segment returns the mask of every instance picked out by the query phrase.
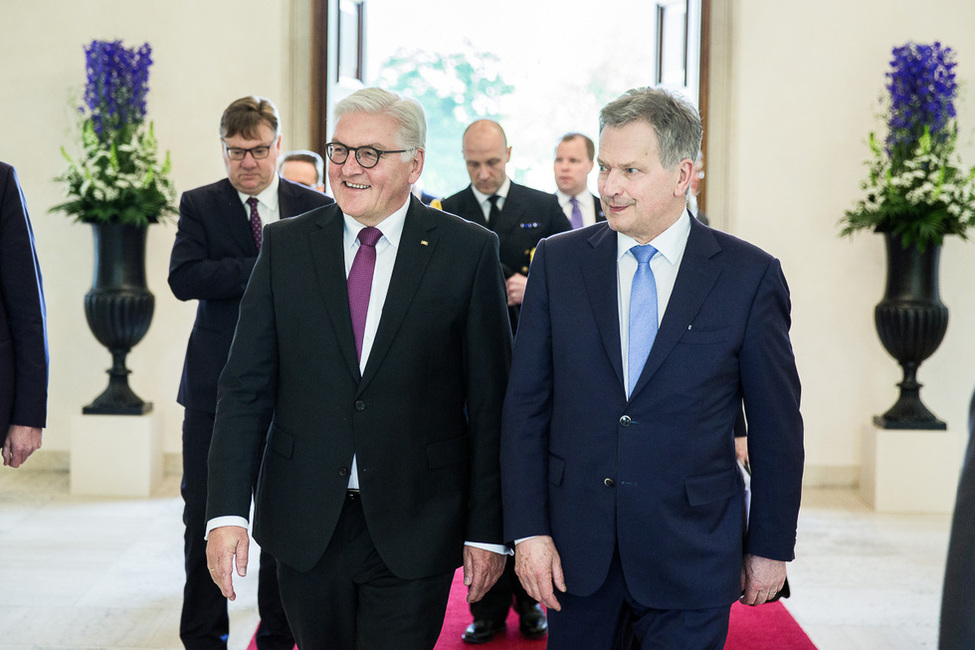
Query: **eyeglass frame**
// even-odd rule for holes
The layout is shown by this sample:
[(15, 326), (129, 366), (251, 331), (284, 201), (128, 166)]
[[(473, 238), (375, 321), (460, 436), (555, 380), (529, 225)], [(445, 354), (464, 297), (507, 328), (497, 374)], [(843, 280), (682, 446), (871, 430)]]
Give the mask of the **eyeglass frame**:
[[(416, 148), (411, 148), (399, 150), (382, 150), (370, 145), (365, 145), (357, 147), (351, 147), (343, 143), (336, 141), (325, 143), (325, 153), (329, 161), (337, 165), (343, 165), (348, 161), (349, 153), (353, 154), (357, 163), (364, 169), (372, 169), (378, 165), (383, 155), (397, 153), (403, 153), (416, 150)], [(359, 159), (359, 150), (371, 150), (377, 153), (376, 163), (367, 166)], [(340, 162), (334, 160), (331, 154), (331, 149), (335, 146), (339, 146), (347, 150), (347, 156)]]
[[(269, 144), (250, 148), (232, 147), (228, 146), (225, 140), (221, 139), (223, 146), (228, 158), (236, 162), (243, 161), (249, 152), (253, 160), (263, 160), (268, 158), (276, 140), (272, 140)], [(267, 152), (259, 156), (255, 154), (255, 150), (266, 149)], [(237, 153), (230, 153), (233, 152), (241, 152), (239, 158), (235, 157)]]

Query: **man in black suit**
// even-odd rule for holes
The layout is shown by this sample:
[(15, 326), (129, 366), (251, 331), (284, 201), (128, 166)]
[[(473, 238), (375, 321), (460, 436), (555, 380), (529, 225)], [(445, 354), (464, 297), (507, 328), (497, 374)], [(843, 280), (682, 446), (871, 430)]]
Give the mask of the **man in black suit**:
[[(227, 359), (236, 323), (239, 304), (259, 251), (263, 223), (291, 217), (332, 202), (327, 196), (282, 179), (276, 174), (276, 161), (280, 152), (281, 138), (277, 110), (268, 99), (247, 96), (232, 103), (224, 112), (220, 126), (223, 156), (228, 178), (184, 193), (180, 205), (180, 219), (170, 262), (169, 285), (179, 300), (199, 300), (197, 316), (189, 341), (177, 400), (184, 407), (183, 444), (184, 553), (186, 578), (179, 634), (186, 648), (226, 648), (229, 624), (226, 600), (207, 575), (205, 551), (207, 464), (216, 406), (217, 379)], [(258, 601), (262, 621), (257, 634), (258, 649), (292, 649), (294, 644), (278, 595), (273, 557), (262, 552)]]
[(17, 468), (42, 444), (42, 430), (45, 426), (48, 378), (48, 358), (45, 305), (40, 270), (35, 249), (33, 234), (24, 197), (14, 168), (0, 161), (0, 435), (4, 436), (2, 451), (3, 465)]
[(463, 154), (471, 182), (467, 188), (443, 200), (441, 205), (442, 209), (489, 228), (498, 234), (500, 242), (500, 257), (505, 278), (512, 329), (516, 329), (518, 313), (522, 300), (532, 252), (540, 239), (571, 228), (553, 195), (514, 183), (506, 176), (506, 166), (512, 153), (504, 132), (499, 123), (489, 120), (477, 120), (467, 128), (463, 137)]
[(594, 166), (595, 146), (591, 139), (581, 133), (568, 133), (562, 137), (557, 147), (554, 165), (554, 172), (557, 186), (556, 197), (565, 215), (573, 229), (589, 226), (605, 219), (600, 200), (588, 190), (587, 178)]
[(469, 601), (477, 601), (496, 580), (505, 565), (500, 500), (499, 455), (500, 408), (507, 377), (511, 340), (496, 236), (484, 228), (425, 206), (410, 193), (423, 168), (426, 125), (420, 103), (376, 88), (366, 88), (338, 102), (333, 140), (326, 145), (329, 183), (338, 203), (266, 228), (264, 244), (243, 299), (230, 358), (220, 379), (217, 415), (210, 455), (208, 561), (214, 581), (233, 600), (233, 567), (244, 576), (248, 561), (247, 521), (252, 484), (256, 483), (253, 538), (277, 558), (282, 601), (301, 650), (371, 648), (430, 649), (439, 637), (454, 570), (463, 563)]
[[(511, 327), (515, 331), (532, 253), (539, 240), (550, 235), (571, 229), (554, 196), (513, 182), (506, 176), (506, 169), (511, 153), (504, 131), (498, 123), (490, 120), (477, 120), (468, 127), (463, 136), (463, 153), (471, 183), (467, 188), (443, 200), (441, 208), (475, 223), (488, 226), (500, 238), (500, 258), (504, 272)], [(538, 638), (545, 635), (547, 628), (545, 615), (538, 603), (531, 599), (520, 585), (509, 562), (504, 574), (495, 586), (480, 602), (470, 605), (474, 620), (462, 637), (467, 643), (483, 643), (489, 641), (504, 627), (509, 608), (514, 604), (519, 614), (521, 632), (528, 638)]]

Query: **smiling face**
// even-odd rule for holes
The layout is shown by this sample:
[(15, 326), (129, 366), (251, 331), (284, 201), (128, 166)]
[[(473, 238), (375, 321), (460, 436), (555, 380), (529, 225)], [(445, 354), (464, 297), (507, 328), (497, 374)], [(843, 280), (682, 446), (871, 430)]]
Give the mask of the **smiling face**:
[(554, 169), (557, 186), (560, 191), (568, 196), (575, 196), (586, 190), (588, 174), (592, 171), (594, 164), (589, 158), (584, 139), (577, 137), (570, 140), (560, 142), (557, 148)]
[(619, 127), (605, 126), (600, 135), (598, 162), (599, 166), (598, 186), (604, 211), (611, 228), (633, 238), (641, 244), (646, 244), (678, 220), (684, 209), (686, 202), (685, 197), (692, 173), (694, 163), (689, 159), (682, 160), (671, 170), (664, 168), (660, 161), (658, 140), (652, 125), (643, 121), (634, 121)]
[[(411, 191), (411, 186), (421, 175), (425, 153), (419, 148), (408, 161), (402, 159), (403, 154), (395, 153), (382, 155), (377, 165), (368, 169), (362, 167), (352, 152), (341, 166), (328, 161), (328, 177), (332, 193), (342, 211), (364, 225), (374, 227), (405, 203)], [(370, 146), (380, 150), (393, 150), (402, 149), (398, 120), (388, 115), (355, 112), (343, 115), (339, 118), (331, 141), (352, 148)]]
[[(276, 163), (280, 153), (281, 137), (276, 135), (273, 129), (263, 122), (257, 129), (256, 140), (246, 137), (240, 133), (223, 138), (224, 147), (222, 153), (228, 177), (234, 188), (245, 194), (255, 196), (268, 187), (276, 173)], [(250, 149), (269, 145), (270, 150), (267, 156), (261, 159), (255, 159), (249, 151), (242, 160), (231, 160), (226, 153), (228, 148)]]

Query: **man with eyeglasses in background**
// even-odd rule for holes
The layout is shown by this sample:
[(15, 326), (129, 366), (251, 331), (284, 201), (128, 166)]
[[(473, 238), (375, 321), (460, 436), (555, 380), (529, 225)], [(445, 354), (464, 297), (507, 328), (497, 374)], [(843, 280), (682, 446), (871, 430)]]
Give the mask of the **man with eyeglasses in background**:
[[(186, 578), (180, 626), (180, 638), (187, 649), (226, 648), (229, 626), (227, 601), (207, 574), (205, 532), (208, 471), (207, 463), (216, 408), (217, 381), (227, 359), (238, 317), (239, 304), (261, 247), (263, 225), (334, 202), (323, 194), (280, 178), (275, 169), (281, 149), (280, 121), (275, 105), (268, 99), (249, 95), (235, 101), (222, 113), (220, 135), (227, 178), (183, 193), (178, 228), (170, 260), (169, 285), (179, 300), (198, 300), (197, 316), (188, 344), (177, 401), (184, 407), (182, 440), (183, 472), (181, 491), (184, 502), (184, 557)], [(274, 558), (261, 552), (257, 603), (262, 621), (257, 633), (258, 650), (291, 650), (295, 644), (280, 601)]]
[(233, 574), (246, 575), (250, 484), (259, 473), (254, 501), (253, 538), (277, 558), (282, 601), (301, 650), (430, 650), (438, 640), (455, 570), (463, 564), (468, 601), (479, 600), (503, 571), (506, 550), (503, 546), (499, 459), (501, 404), (506, 384), (511, 338), (496, 234), (463, 219), (423, 205), (410, 191), (423, 171), (426, 123), (420, 103), (377, 88), (364, 88), (342, 99), (335, 107), (333, 140), (326, 146), (329, 185), (337, 203), (267, 228), (265, 245), (240, 306), (240, 318), (228, 362), (221, 378), (210, 462), (208, 559), (213, 578), (228, 597), (234, 598)]
[(288, 180), (322, 192), (325, 190), (324, 181), (324, 162), (320, 154), (307, 150), (298, 150), (286, 153), (282, 159), (279, 170), (282, 177)]

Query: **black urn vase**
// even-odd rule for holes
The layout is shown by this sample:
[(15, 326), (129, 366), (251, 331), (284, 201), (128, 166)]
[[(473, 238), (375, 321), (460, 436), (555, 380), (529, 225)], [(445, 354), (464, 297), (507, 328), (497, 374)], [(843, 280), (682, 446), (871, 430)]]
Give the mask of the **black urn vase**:
[(99, 342), (112, 353), (112, 366), (108, 371), (109, 385), (93, 402), (82, 409), (84, 414), (140, 415), (151, 411), (152, 404), (144, 401), (131, 390), (128, 383), (129, 370), (125, 363), (127, 354), (143, 337), (148, 329), (154, 312), (154, 297), (147, 287), (145, 273), (145, 256), (147, 227), (108, 223), (98, 223), (93, 225), (95, 254), (93, 283), (85, 298), (85, 313), (89, 327)]
[(935, 417), (922, 403), (919, 394), (921, 386), (916, 377), (919, 364), (933, 354), (943, 340), (948, 322), (948, 310), (939, 298), (939, 262), (941, 246), (930, 244), (922, 251), (915, 245), (903, 246), (900, 236), (885, 232), (887, 267), (886, 290), (882, 300), (875, 308), (875, 323), (882, 345), (899, 363), (903, 370), (903, 379), (898, 385), (901, 392), (896, 403), (883, 416), (874, 416), (874, 425), (887, 429), (946, 429), (946, 424)]

